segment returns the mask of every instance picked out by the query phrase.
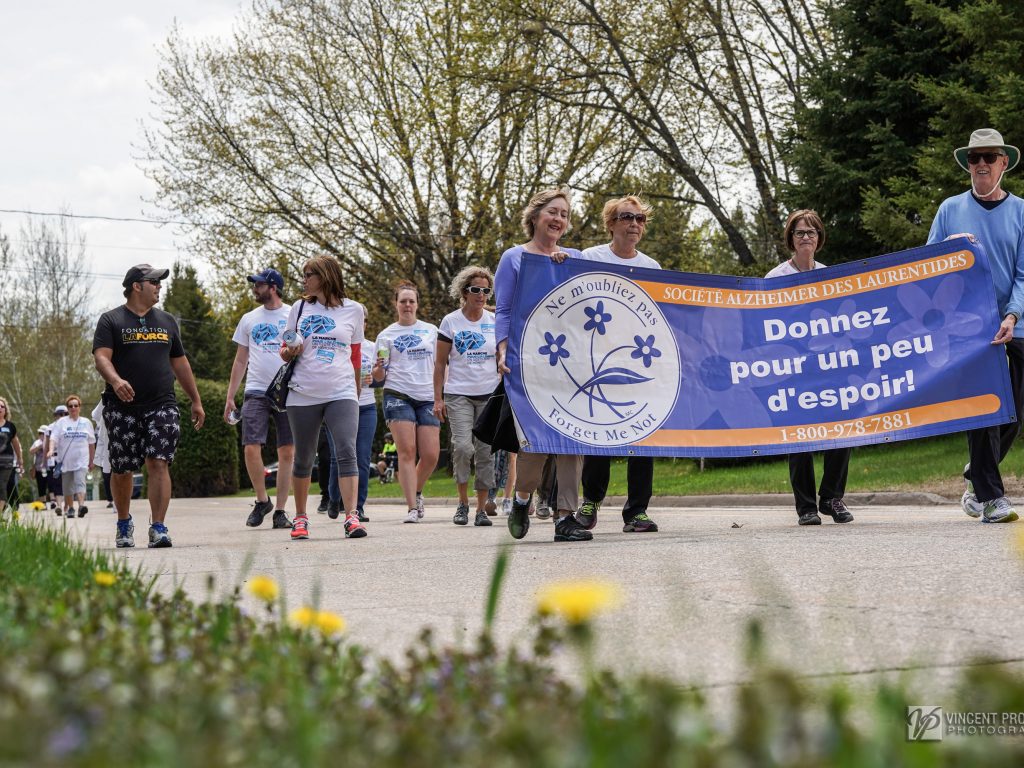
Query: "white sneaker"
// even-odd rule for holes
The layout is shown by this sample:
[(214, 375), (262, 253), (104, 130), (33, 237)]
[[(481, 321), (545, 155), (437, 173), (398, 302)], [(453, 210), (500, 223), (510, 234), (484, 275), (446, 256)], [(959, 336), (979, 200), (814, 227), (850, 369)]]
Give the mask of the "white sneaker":
[(421, 520), (425, 515), (424, 503), (423, 500), (422, 493), (417, 493), (416, 498), (416, 509), (418, 516)]
[(994, 523), (1005, 523), (1012, 522), (1018, 519), (1018, 516), (1007, 498), (1003, 496), (984, 504), (983, 517), (983, 522)]
[(417, 509), (413, 508), (408, 510), (408, 513), (404, 523), (418, 523), (420, 516), (420, 514)]
[(510, 516), (512, 508), (512, 502), (511, 498), (505, 498), (502, 503), (502, 515), (507, 517)]
[(961, 501), (961, 505), (964, 512), (969, 516), (973, 518), (977, 518), (981, 517), (985, 505), (978, 501), (977, 497), (970, 489), (964, 492)]

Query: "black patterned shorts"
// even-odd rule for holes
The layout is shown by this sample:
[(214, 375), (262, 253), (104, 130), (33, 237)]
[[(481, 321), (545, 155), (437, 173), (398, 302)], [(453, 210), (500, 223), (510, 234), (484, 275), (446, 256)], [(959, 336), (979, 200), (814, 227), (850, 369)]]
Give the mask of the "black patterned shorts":
[(107, 402), (104, 407), (103, 416), (109, 439), (109, 456), (112, 473), (134, 472), (144, 464), (146, 457), (165, 461), (169, 464), (173, 461), (180, 433), (179, 413), (176, 405), (167, 405), (145, 410), (121, 407), (119, 402)]

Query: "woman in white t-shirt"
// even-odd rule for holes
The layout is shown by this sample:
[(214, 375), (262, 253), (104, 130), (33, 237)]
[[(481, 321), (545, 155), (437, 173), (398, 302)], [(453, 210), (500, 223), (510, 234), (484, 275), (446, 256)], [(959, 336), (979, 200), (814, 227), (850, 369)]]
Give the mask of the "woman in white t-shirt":
[[(812, 451), (789, 454), (790, 481), (794, 494), (799, 525), (821, 525), (820, 513), (833, 518), (836, 523), (852, 522), (853, 518), (843, 500), (852, 448), (839, 448), (823, 451), (823, 475), (816, 494)], [(824, 245), (826, 238), (821, 219), (815, 211), (803, 209), (794, 211), (788, 217), (783, 234), (786, 245), (793, 255), (790, 259), (776, 266), (765, 275), (767, 279), (825, 268), (815, 257)]]
[(50, 437), (54, 452), (61, 467), (61, 482), (64, 499), (64, 510), (66, 517), (73, 519), (76, 515), (74, 501), (79, 500), (78, 516), (84, 516), (89, 510), (85, 504), (86, 482), (86, 475), (93, 465), (96, 439), (94, 429), (89, 419), (81, 415), (81, 398), (74, 394), (67, 397), (65, 403), (69, 413), (58, 420), (52, 428)]
[(459, 499), (453, 522), (458, 525), (467, 525), (469, 516), (468, 487), (471, 461), (475, 460), (476, 473), (474, 486), (477, 496), (474, 526), (492, 526), (485, 510), (488, 491), (494, 484), (493, 456), (489, 445), (475, 439), (472, 433), (473, 426), (500, 380), (495, 366), (495, 317), (483, 307), (493, 291), (493, 277), (489, 270), (476, 266), (467, 266), (456, 275), (449, 289), (450, 296), (461, 303), (461, 308), (444, 317), (439, 327), (433, 380), (434, 392), (434, 416), (449, 420), (454, 451), (454, 472)]
[[(340, 490), (347, 507), (344, 524), (345, 537), (363, 538), (368, 534), (356, 515), (358, 476), (356, 452), (359, 410), (361, 350), (365, 312), (362, 305), (345, 297), (344, 279), (338, 261), (329, 256), (317, 256), (303, 266), (304, 287), (302, 300), (293, 306), (289, 315), (280, 355), (286, 361), (297, 359), (289, 389), (287, 412), (294, 441), (293, 484), (295, 511), (291, 534), (292, 539), (308, 539), (307, 500), (321, 422), (331, 431), (335, 445)], [(289, 345), (289, 331), (297, 334)]]
[(395, 290), (395, 303), (398, 320), (383, 330), (377, 337), (377, 357), (372, 373), (375, 387), (383, 386), (383, 414), (396, 444), (398, 455), (398, 478), (407, 503), (406, 523), (415, 523), (424, 516), (422, 489), (436, 467), (439, 454), (439, 420), (434, 414), (433, 374), (438, 330), (436, 326), (417, 319), (418, 289), (412, 282), (401, 282)]

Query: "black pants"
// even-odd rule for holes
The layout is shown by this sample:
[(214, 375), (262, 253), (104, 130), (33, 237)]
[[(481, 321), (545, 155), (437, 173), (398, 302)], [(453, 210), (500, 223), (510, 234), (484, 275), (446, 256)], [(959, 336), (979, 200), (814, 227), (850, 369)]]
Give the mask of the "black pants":
[(824, 465), (822, 479), (816, 495), (814, 471), (813, 452), (808, 452), (789, 455), (789, 463), (790, 479), (793, 490), (798, 515), (818, 511), (818, 499), (843, 499), (847, 482), (850, 457), (852, 452), (852, 448), (841, 448), (823, 451)]
[(110, 484), (111, 473), (107, 472), (101, 472), (103, 480), (103, 485), (105, 497), (106, 500), (111, 501), (113, 499), (111, 491)]
[(321, 489), (321, 502), (325, 504), (329, 503), (329, 493), (330, 487), (329, 483), (330, 473), (331, 453), (327, 438), (326, 428), (321, 424), (318, 436), (317, 453), (317, 469), (318, 479)]
[[(628, 523), (638, 514), (646, 512), (653, 492), (653, 475), (654, 461), (652, 457), (635, 456), (627, 458), (627, 499), (622, 511), (623, 521)], [(611, 457), (603, 456), (586, 456), (583, 463), (582, 478), (583, 497), (587, 500), (599, 503), (603, 501), (606, 495), (609, 482)]]
[(1020, 417), (1024, 392), (1024, 339), (1015, 338), (1006, 345), (1012, 396), (1016, 420), (1005, 424), (969, 431), (967, 435), (970, 463), (969, 472), (964, 476), (971, 481), (978, 500), (982, 502), (991, 501), (1005, 495), (999, 465), (1008, 453), (1021, 430)]

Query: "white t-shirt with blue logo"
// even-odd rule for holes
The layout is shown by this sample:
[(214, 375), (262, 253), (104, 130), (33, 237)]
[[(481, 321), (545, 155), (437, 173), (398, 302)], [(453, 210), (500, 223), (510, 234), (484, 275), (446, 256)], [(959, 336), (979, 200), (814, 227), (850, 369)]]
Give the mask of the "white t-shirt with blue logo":
[(394, 323), (386, 328), (378, 335), (376, 346), (378, 350), (386, 347), (389, 351), (389, 359), (384, 387), (416, 400), (433, 402), (433, 374), (438, 330), (436, 326), (418, 319), (414, 324), (406, 326)]
[(372, 380), (372, 370), (375, 360), (375, 340), (367, 338), (362, 342), (361, 351), (361, 391), (359, 401), (360, 407), (367, 405), (373, 405), (376, 403), (375, 394), (376, 390), (371, 388)]
[[(347, 298), (341, 306), (327, 308), (317, 303), (306, 303), (298, 323), (299, 334), (303, 339), (303, 350), (298, 358), (289, 387), (288, 405), (303, 406), (341, 400), (357, 400), (355, 373), (351, 358), (353, 345), (363, 343), (364, 306)], [(302, 305), (301, 301), (293, 305), (287, 321), (287, 329), (295, 329), (297, 316)]]
[(444, 388), (445, 395), (479, 396), (491, 394), (497, 386), (499, 378), (496, 370), (495, 353), (495, 318), (493, 313), (485, 310), (478, 321), (470, 321), (461, 309), (449, 314), (443, 318), (438, 333), (440, 339), (452, 344), (448, 360), (447, 379)]
[(84, 417), (73, 419), (69, 416), (64, 416), (54, 424), (51, 433), (51, 444), (55, 451), (57, 460), (61, 462), (62, 470), (70, 472), (89, 468), (89, 455), (88, 446), (96, 442), (95, 432), (90, 420)]
[(264, 393), (283, 363), (279, 355), (279, 351), (282, 341), (281, 337), (285, 329), (291, 308), (286, 303), (274, 311), (261, 306), (243, 315), (237, 326), (232, 339), (239, 346), (248, 348), (249, 356), (244, 393)]

